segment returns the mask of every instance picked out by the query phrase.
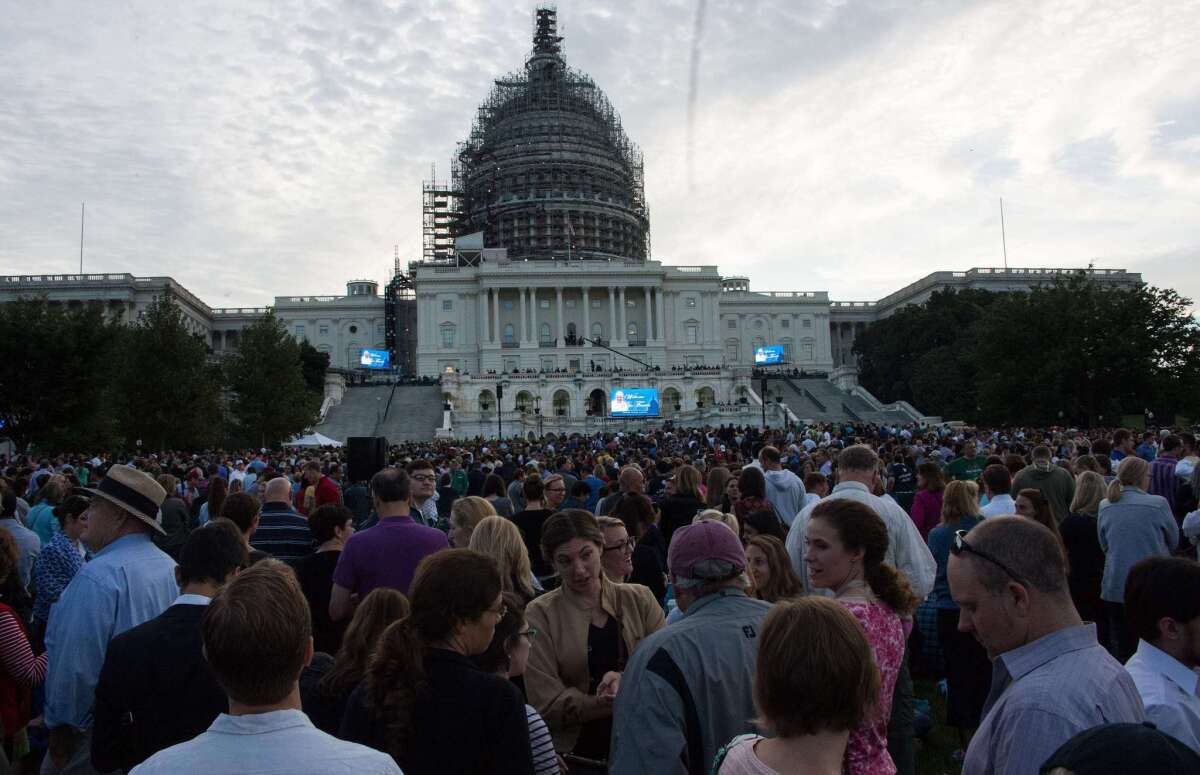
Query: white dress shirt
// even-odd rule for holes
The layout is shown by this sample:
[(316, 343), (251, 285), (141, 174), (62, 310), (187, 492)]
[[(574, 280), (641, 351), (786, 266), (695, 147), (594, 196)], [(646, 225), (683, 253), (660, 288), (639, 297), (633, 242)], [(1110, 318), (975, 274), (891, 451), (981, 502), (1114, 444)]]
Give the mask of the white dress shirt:
[(910, 517), (894, 500), (877, 497), (863, 484), (856, 482), (840, 482), (822, 501), (805, 506), (792, 523), (787, 537), (786, 548), (794, 568), (808, 592), (813, 592), (803, 557), (806, 550), (805, 531), (813, 510), (822, 502), (832, 499), (845, 498), (861, 502), (869, 506), (883, 519), (888, 531), (889, 545), (884, 559), (908, 578), (919, 598), (923, 601), (933, 589), (936, 575), (936, 563), (929, 549)]
[(992, 497), (988, 504), (980, 508), (980, 514), (984, 517), (989, 517), (1016, 514), (1014, 500), (1008, 493), (1000, 493)]
[(1126, 663), (1126, 668), (1133, 679), (1144, 704), (1147, 720), (1153, 722), (1160, 730), (1200, 753), (1200, 675), (1167, 653), (1143, 640), (1139, 640), (1137, 651)]

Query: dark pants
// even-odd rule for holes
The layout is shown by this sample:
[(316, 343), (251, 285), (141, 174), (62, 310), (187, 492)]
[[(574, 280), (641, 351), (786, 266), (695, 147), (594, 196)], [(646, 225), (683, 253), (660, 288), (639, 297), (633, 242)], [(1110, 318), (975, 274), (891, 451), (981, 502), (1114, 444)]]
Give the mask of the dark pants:
[(947, 684), (947, 725), (966, 730), (978, 727), (981, 720), (983, 706), (990, 689), (992, 665), (983, 646), (973, 636), (958, 631), (959, 609), (939, 609), (937, 613), (937, 625), (938, 639), (944, 655)]
[(1137, 644), (1137, 638), (1127, 620), (1123, 604), (1103, 601), (1109, 627), (1108, 642), (1103, 644), (1117, 660), (1123, 664), (1134, 654)]
[(896, 775), (915, 775), (914, 722), (915, 718), (913, 685), (909, 668), (909, 650), (907, 642), (905, 651), (894, 689), (891, 713), (888, 728), (888, 751), (896, 767)]

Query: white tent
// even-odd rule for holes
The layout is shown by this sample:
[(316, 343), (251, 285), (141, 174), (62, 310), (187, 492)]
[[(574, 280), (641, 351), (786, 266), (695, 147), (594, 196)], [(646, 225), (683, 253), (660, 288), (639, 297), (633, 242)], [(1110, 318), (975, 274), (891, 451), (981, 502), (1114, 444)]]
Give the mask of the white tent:
[(334, 440), (319, 433), (315, 432), (300, 436), (290, 441), (286, 442), (284, 446), (293, 447), (341, 447), (345, 444)]

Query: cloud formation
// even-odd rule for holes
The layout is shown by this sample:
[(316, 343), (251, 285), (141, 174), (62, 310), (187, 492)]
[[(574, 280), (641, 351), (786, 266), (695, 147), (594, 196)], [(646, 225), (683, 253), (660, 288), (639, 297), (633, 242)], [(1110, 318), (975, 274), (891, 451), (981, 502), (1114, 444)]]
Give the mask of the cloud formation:
[[(672, 264), (713, 263), (764, 290), (829, 290), (836, 299), (876, 299), (933, 270), (1001, 265), (998, 199), (1005, 198), (1009, 263), (1014, 266), (1120, 266), (1144, 272), (1147, 281), (1200, 297), (1200, 132), (1200, 5), (1186, 0), (992, 2), (796, 1), (708, 4), (701, 42), (691, 170), (688, 165), (687, 91), (695, 2), (597, 4), (568, 0), (557, 5), (568, 63), (591, 74), (620, 111), (626, 130), (645, 152), (654, 257)], [(88, 201), (85, 270), (173, 276), (213, 306), (261, 305), (276, 295), (338, 293), (355, 276), (386, 281), (395, 244), (403, 261), (420, 257), (420, 182), (437, 162), (441, 177), (494, 79), (521, 66), (530, 46), (533, 4), (333, 0), (168, 4), (139, 0), (121, 5), (54, 2), (6, 7), (0, 15), (0, 267), (0, 273), (74, 272), (78, 265), (79, 202)]]

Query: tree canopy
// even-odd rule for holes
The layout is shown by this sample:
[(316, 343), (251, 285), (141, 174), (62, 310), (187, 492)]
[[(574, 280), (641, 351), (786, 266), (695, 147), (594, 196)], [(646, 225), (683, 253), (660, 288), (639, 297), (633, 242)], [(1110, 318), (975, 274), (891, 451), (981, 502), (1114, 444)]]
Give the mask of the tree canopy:
[(978, 290), (936, 292), (926, 303), (903, 308), (891, 317), (872, 323), (856, 338), (855, 351), (860, 357), (860, 382), (884, 401), (905, 399), (929, 414), (981, 423), (1105, 425), (1118, 423), (1120, 415), (1151, 411), (1159, 418), (1200, 415), (1200, 326), (1190, 312), (1191, 301), (1170, 290), (1141, 285), (1134, 287), (1105, 287), (1082, 271), (1026, 292), (995, 293)]
[(140, 438), (144, 449), (200, 449), (228, 442), (263, 444), (279, 443), (311, 427), (320, 404), (329, 357), (306, 344), (298, 345), (275, 317), (268, 315), (242, 332), (237, 351), (223, 361), (213, 356), (204, 338), (189, 331), (181, 310), (169, 293), (146, 308), (132, 324), (121, 323), (100, 302), (63, 305), (43, 298), (22, 299), (0, 304), (0, 417), (0, 436), (8, 436), (21, 448), (32, 445), (40, 451), (132, 448)]

